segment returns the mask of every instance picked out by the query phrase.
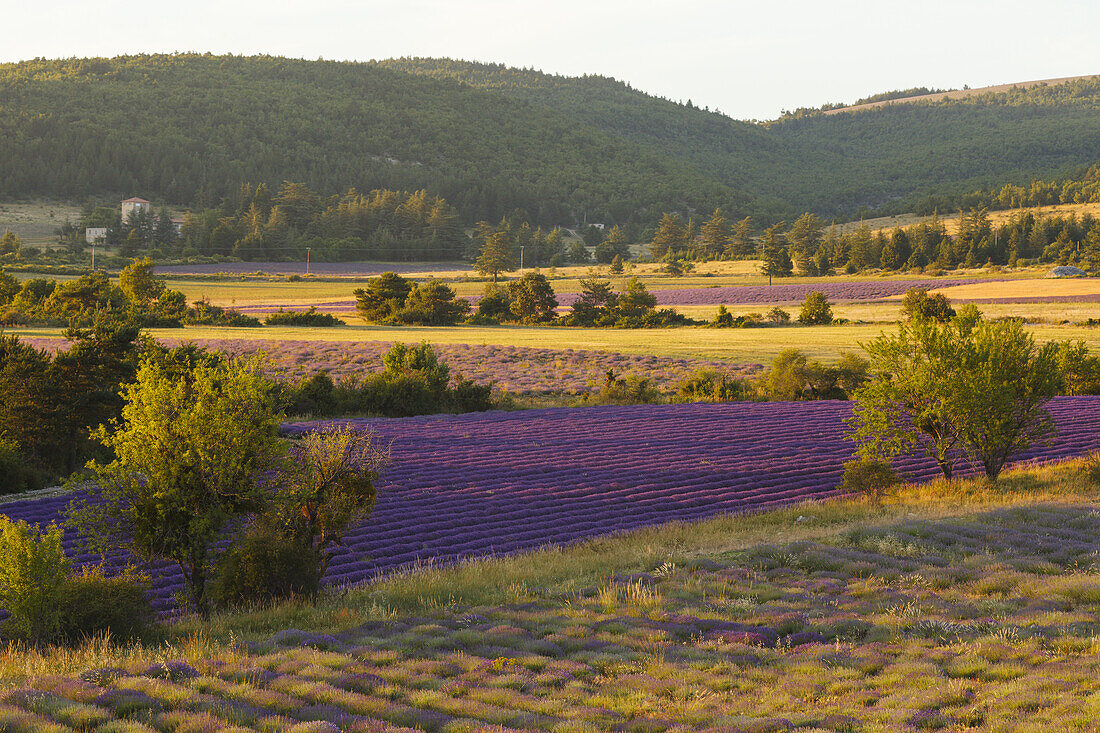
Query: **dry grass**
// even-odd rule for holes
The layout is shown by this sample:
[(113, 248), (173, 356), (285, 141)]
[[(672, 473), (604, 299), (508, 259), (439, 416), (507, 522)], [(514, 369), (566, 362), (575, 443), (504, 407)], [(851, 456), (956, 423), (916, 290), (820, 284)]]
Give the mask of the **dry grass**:
[(27, 203), (0, 203), (0, 234), (9, 229), (19, 235), (25, 245), (41, 246), (56, 243), (55, 230), (67, 221), (76, 222), (79, 218), (80, 208), (72, 204), (38, 201)]

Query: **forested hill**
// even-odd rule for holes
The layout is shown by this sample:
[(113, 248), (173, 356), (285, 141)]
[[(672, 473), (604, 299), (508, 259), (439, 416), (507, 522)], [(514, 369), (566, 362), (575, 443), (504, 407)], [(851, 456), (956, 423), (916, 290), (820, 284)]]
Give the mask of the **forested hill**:
[(552, 110), (500, 94), (367, 64), (201, 55), (162, 55), (80, 60), (32, 61), (0, 67), (0, 197), (81, 197), (115, 193), (196, 205), (215, 203), (245, 181), (278, 183), (285, 179), (302, 182), (317, 190), (426, 189), (451, 201), (468, 221), (498, 218), (518, 207), (535, 219), (546, 223), (624, 219), (639, 211), (693, 208), (743, 210), (748, 201), (731, 186), (693, 169), (690, 164), (664, 156)]
[(852, 114), (828, 116), (820, 110), (805, 110), (759, 126), (735, 121), (721, 114), (643, 94), (616, 80), (598, 76), (566, 77), (499, 65), (440, 59), (398, 59), (381, 62), (388, 67), (437, 78), (451, 79), (566, 113), (600, 129), (686, 161), (724, 181), (736, 181), (753, 199), (755, 211), (782, 218), (808, 209), (827, 216), (852, 214), (862, 207), (900, 211), (931, 204), (951, 209), (961, 193), (1077, 173), (1100, 158), (1100, 77), (1084, 78), (1055, 86), (1005, 87), (985, 94), (927, 104), (889, 105)]
[(728, 215), (763, 220), (794, 217), (807, 209), (828, 217), (853, 215), (863, 207), (893, 212), (931, 205), (950, 210), (968, 192), (1076, 173), (1100, 159), (1100, 80), (1092, 79), (929, 104), (892, 105), (841, 116), (806, 111), (764, 124), (742, 123), (716, 112), (647, 95), (606, 76), (564, 77), (493, 65), (434, 59), (355, 63), (198, 55), (168, 55), (0, 64), (0, 198), (138, 195), (180, 205), (211, 205), (246, 181), (275, 184), (298, 180), (316, 190), (424, 189), (453, 203), (464, 221), (495, 220), (519, 207), (540, 225), (655, 220), (661, 211), (708, 212), (721, 205)]

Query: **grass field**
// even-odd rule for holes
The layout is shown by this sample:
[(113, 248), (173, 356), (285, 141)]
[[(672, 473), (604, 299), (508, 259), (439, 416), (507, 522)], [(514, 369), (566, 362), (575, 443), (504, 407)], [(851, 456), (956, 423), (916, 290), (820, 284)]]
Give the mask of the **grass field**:
[(18, 235), (25, 245), (40, 246), (55, 243), (57, 239), (55, 230), (67, 221), (75, 222), (79, 219), (80, 211), (79, 207), (69, 204), (50, 202), (10, 203), (0, 203), (0, 234), (9, 229)]
[(1095, 552), (1100, 530), (1096, 485), (1087, 481), (1078, 463), (1006, 474), (996, 486), (970, 481), (908, 487), (881, 507), (855, 502), (818, 503), (758, 515), (656, 527), (566, 547), (436, 569), (411, 570), (310, 604), (292, 604), (216, 617), (209, 625), (186, 619), (163, 629), (161, 639), (123, 647), (95, 639), (72, 651), (10, 647), (0, 654), (0, 678), (6, 680), (0, 723), (9, 730), (244, 731), (424, 730), (437, 732), (529, 730), (566, 731), (895, 731), (900, 730), (1093, 731), (1100, 700)]
[[(1006, 222), (1020, 214), (1027, 213), (1033, 214), (1037, 217), (1054, 216), (1066, 216), (1073, 214), (1080, 217), (1086, 214), (1094, 216), (1100, 215), (1100, 203), (1083, 203), (1079, 204), (1063, 204), (1022, 209), (997, 210), (988, 212), (990, 222), (995, 225)], [(931, 221), (933, 217), (913, 214), (902, 214), (892, 216), (871, 218), (864, 221), (872, 231), (891, 230), (897, 227), (904, 228)], [(946, 212), (939, 215), (948, 235), (955, 235), (959, 229), (958, 212)], [(839, 230), (847, 232), (853, 231), (860, 226), (860, 222), (849, 222), (839, 225)]]
[[(856, 351), (884, 330), (883, 323), (826, 326), (743, 329), (712, 329), (691, 327), (668, 329), (590, 329), (512, 326), (480, 327), (386, 327), (355, 324), (336, 328), (274, 327), (250, 328), (190, 327), (182, 329), (152, 329), (148, 332), (156, 338), (172, 340), (206, 339), (226, 339), (303, 340), (349, 342), (377, 341), (428, 342), (435, 344), (507, 345), (551, 349), (577, 349), (727, 361), (738, 364), (768, 363), (784, 348), (797, 347), (815, 359), (831, 362), (847, 351)], [(1100, 328), (1031, 323), (1028, 328), (1040, 341), (1072, 339), (1084, 340), (1092, 349), (1100, 349)], [(57, 338), (62, 329), (26, 328), (11, 331), (21, 336)]]

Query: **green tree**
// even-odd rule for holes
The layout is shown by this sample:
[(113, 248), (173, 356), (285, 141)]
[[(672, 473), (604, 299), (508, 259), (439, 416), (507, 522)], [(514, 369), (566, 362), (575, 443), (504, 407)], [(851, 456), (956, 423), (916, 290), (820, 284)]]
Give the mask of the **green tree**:
[(685, 249), (689, 243), (688, 231), (681, 216), (677, 213), (669, 213), (665, 212), (659, 223), (650, 247), (651, 256), (656, 259), (660, 259), (670, 252), (676, 252)]
[(517, 266), (513, 243), (507, 232), (503, 231), (496, 231), (486, 239), (475, 262), (475, 268), (478, 273), (491, 276), (494, 284), (502, 272), (514, 271)]
[(72, 503), (68, 519), (99, 552), (123, 548), (146, 560), (168, 559), (182, 569), (191, 605), (204, 617), (210, 611), (205, 587), (215, 558), (214, 544), (233, 521), (260, 507), (276, 471), (283, 467), (287, 448), (278, 435), (281, 417), (275, 384), (261, 374), (259, 361), (237, 361), (209, 366), (201, 364), (185, 375), (173, 375), (151, 360), (143, 362), (135, 382), (126, 388), (121, 420), (98, 430), (94, 436), (117, 456), (109, 463), (90, 463), (99, 491), (95, 497)]
[(614, 311), (615, 315), (621, 318), (642, 318), (656, 307), (656, 297), (648, 291), (644, 283), (636, 277), (631, 277), (625, 284), (623, 289), (618, 295)]
[(807, 212), (800, 216), (792, 225), (786, 236), (790, 249), (797, 264), (801, 275), (814, 276), (821, 274), (818, 270), (814, 258), (820, 248), (822, 241), (824, 226), (821, 220), (814, 214)]
[(6, 229), (4, 234), (0, 239), (0, 255), (18, 255), (20, 251), (22, 244), (20, 237), (9, 229)]
[(761, 249), (762, 263), (761, 270), (768, 278), (771, 286), (773, 277), (790, 277), (793, 273), (793, 264), (784, 241), (783, 229), (785, 222), (779, 222), (766, 229), (763, 235)]
[(585, 264), (590, 260), (588, 251), (583, 241), (578, 239), (573, 241), (569, 246), (567, 252), (569, 261), (574, 264)]
[(871, 379), (855, 393), (853, 438), (861, 443), (860, 453), (869, 458), (882, 458), (918, 449), (933, 457), (944, 476), (950, 478), (960, 450), (964, 450), (982, 464), (987, 476), (995, 478), (1011, 456), (1052, 434), (1053, 426), (1044, 406), (1059, 386), (1054, 343), (1039, 348), (1018, 322), (986, 323), (971, 306), (945, 325), (930, 319), (901, 323), (897, 336), (882, 334), (867, 346), (871, 362)]
[(163, 281), (156, 278), (153, 274), (155, 263), (149, 256), (141, 259), (135, 259), (129, 265), (122, 269), (119, 275), (119, 286), (126, 297), (135, 305), (139, 307), (146, 307), (152, 301), (156, 299), (164, 292), (166, 287)]
[(0, 269), (0, 306), (8, 305), (12, 302), (21, 289), (21, 285), (18, 279), (14, 276)]
[(411, 281), (393, 272), (384, 272), (379, 277), (368, 280), (366, 288), (356, 289), (353, 293), (357, 299), (357, 312), (366, 322), (380, 323), (403, 308), (413, 285)]
[(704, 259), (709, 260), (716, 259), (729, 249), (733, 240), (733, 231), (729, 221), (724, 215), (721, 208), (717, 208), (712, 215), (701, 227), (699, 241), (700, 253)]
[(831, 307), (825, 294), (819, 291), (814, 291), (808, 294), (802, 305), (798, 321), (804, 325), (823, 325), (832, 323), (833, 317)]
[(731, 231), (731, 237), (726, 250), (726, 255), (730, 257), (741, 258), (751, 257), (756, 253), (755, 233), (752, 223), (751, 217), (746, 217), (733, 224)]
[(317, 577), (323, 577), (336, 549), (342, 545), (346, 531), (353, 525), (366, 519), (372, 511), (376, 496), (375, 482), (389, 459), (388, 452), (382, 448), (380, 439), (372, 432), (349, 426), (323, 428), (309, 433), (294, 442), (290, 451), (290, 467), (275, 491), (264, 513), (264, 520), (273, 524), (287, 541), (312, 550), (316, 554), (318, 565)]
[(510, 309), (513, 315), (522, 323), (544, 323), (553, 320), (558, 303), (550, 283), (543, 274), (535, 272), (528, 272), (515, 281), (508, 283), (509, 294), (511, 302)]
[(608, 318), (617, 304), (618, 298), (609, 281), (597, 278), (587, 278), (580, 281), (581, 291), (579, 296), (572, 306), (572, 316), (574, 324), (582, 326), (591, 326), (598, 325), (603, 319)]
[(949, 299), (941, 293), (930, 295), (926, 288), (916, 287), (907, 289), (902, 302), (902, 312), (908, 320), (933, 320), (945, 323), (951, 320), (956, 314), (950, 303)]
[(393, 316), (402, 323), (421, 325), (440, 326), (451, 326), (456, 324), (469, 313), (470, 307), (467, 300), (457, 298), (454, 290), (439, 280), (432, 279), (414, 286), (406, 299), (404, 307)]
[(44, 530), (23, 521), (14, 522), (0, 515), (0, 604), (11, 616), (9, 624), (14, 625), (17, 632), (35, 642), (50, 640), (58, 633), (61, 623), (60, 610), (63, 588), (68, 575), (69, 565), (62, 546), (63, 530), (54, 523)]

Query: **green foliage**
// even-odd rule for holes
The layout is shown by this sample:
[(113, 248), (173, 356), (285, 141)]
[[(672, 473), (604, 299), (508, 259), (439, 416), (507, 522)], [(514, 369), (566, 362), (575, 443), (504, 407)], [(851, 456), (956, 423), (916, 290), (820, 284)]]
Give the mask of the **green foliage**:
[(802, 325), (823, 325), (832, 323), (833, 317), (831, 307), (824, 293), (816, 290), (808, 294), (802, 305), (798, 320)]
[(613, 370), (609, 370), (599, 391), (589, 398), (597, 404), (626, 405), (645, 404), (652, 404), (660, 401), (660, 393), (645, 379), (632, 375), (625, 379), (617, 377)]
[(193, 306), (187, 310), (187, 314), (183, 319), (183, 323), (187, 325), (200, 325), (242, 327), (258, 327), (262, 325), (258, 319), (241, 313), (235, 309), (225, 308), (212, 304), (204, 298), (194, 302)]
[(221, 532), (236, 518), (256, 508), (275, 470), (282, 466), (286, 449), (277, 434), (281, 418), (272, 383), (261, 375), (258, 362), (231, 362), (214, 366), (200, 365), (184, 375), (169, 373), (152, 359), (142, 363), (134, 383), (127, 386), (121, 420), (97, 431), (94, 437), (115, 452), (114, 461), (89, 465), (101, 492), (93, 499), (73, 502), (68, 519), (100, 551), (122, 547), (143, 559), (167, 559), (182, 567), (191, 604), (203, 615), (209, 610), (205, 589), (212, 565), (213, 545)]
[(280, 311), (276, 313), (269, 314), (265, 320), (267, 325), (284, 325), (318, 327), (330, 327), (346, 325), (344, 321), (328, 313), (318, 313), (315, 305), (310, 307), (307, 311)]
[(42, 488), (42, 482), (38, 472), (31, 468), (28, 459), (23, 456), (18, 443), (0, 436), (0, 494), (18, 493)]
[(901, 324), (897, 336), (882, 334), (866, 347), (871, 359), (871, 378), (856, 394), (853, 438), (861, 443), (860, 454), (874, 459), (919, 448), (931, 455), (948, 478), (961, 449), (981, 463), (988, 477), (995, 478), (1010, 457), (1052, 434), (1053, 424), (1043, 405), (1056, 393), (1061, 380), (1057, 367), (1055, 343), (1038, 347), (1018, 322), (984, 323), (976, 309), (969, 305), (947, 324), (925, 319)]
[(431, 325), (456, 325), (469, 311), (469, 303), (463, 299), (456, 299), (454, 290), (438, 280), (430, 280), (424, 283), (415, 283), (392, 272), (388, 272), (369, 280), (365, 289), (356, 289), (354, 293), (357, 299), (357, 311), (365, 321), (391, 325), (400, 324)]
[(354, 290), (357, 301), (357, 310), (363, 319), (368, 322), (381, 323), (404, 307), (405, 301), (412, 289), (413, 282), (393, 272), (384, 272), (379, 277), (369, 279), (365, 288)]
[(545, 275), (535, 272), (523, 273), (519, 279), (508, 284), (508, 290), (510, 302), (510, 312), (519, 322), (527, 324), (550, 322), (555, 316), (555, 309), (558, 304), (553, 290)]
[(439, 360), (431, 346), (427, 342), (411, 347), (397, 342), (383, 358), (385, 368), (383, 372), (362, 378), (347, 378), (337, 384), (324, 372), (312, 375), (287, 390), (286, 400), (291, 414), (320, 416), (373, 415), (396, 417), (447, 412), (485, 411), (492, 408), (491, 386), (475, 384), (464, 379), (451, 380), (449, 366)]
[(956, 314), (949, 301), (941, 292), (930, 296), (926, 288), (915, 287), (907, 290), (904, 296), (902, 304), (902, 312), (908, 320), (933, 320), (943, 323), (950, 321)]
[(494, 284), (486, 285), (485, 294), (478, 300), (476, 312), (474, 317), (477, 325), (492, 323), (498, 323), (502, 320), (507, 320), (511, 315), (511, 300), (507, 289)]
[(793, 263), (790, 257), (783, 232), (784, 222), (778, 222), (765, 230), (761, 241), (762, 274), (768, 276), (770, 285), (773, 277), (788, 277), (793, 275)]
[(13, 522), (0, 514), (0, 605), (11, 615), (6, 625), (16, 633), (35, 642), (49, 641), (57, 636), (61, 627), (61, 605), (62, 591), (70, 567), (62, 547), (63, 529), (53, 524), (43, 531), (22, 521)]
[(260, 521), (249, 528), (218, 560), (210, 582), (209, 595), (212, 607), (225, 608), (242, 604), (267, 603), (298, 597), (315, 598), (319, 590), (322, 575), (319, 552), (312, 546), (288, 541), (284, 534), (270, 524)]
[(454, 290), (437, 279), (414, 285), (405, 302), (404, 307), (392, 317), (402, 324), (437, 326), (454, 326), (469, 313), (470, 307), (468, 301), (456, 298)]
[(1100, 357), (1091, 354), (1086, 344), (1082, 341), (1058, 342), (1056, 355), (1057, 367), (1063, 381), (1061, 393), (1068, 395), (1100, 395)]
[(487, 237), (474, 264), (478, 273), (485, 275), (490, 275), (494, 284), (501, 272), (514, 271), (518, 265), (514, 243), (505, 231), (495, 231)]
[(331, 427), (309, 433), (297, 440), (291, 451), (291, 465), (264, 513), (264, 520), (272, 523), (289, 544), (311, 548), (317, 553), (319, 570), (322, 577), (337, 547), (341, 546), (345, 532), (353, 525), (366, 519), (372, 510), (376, 499), (375, 482), (389, 459), (388, 449), (379, 446), (380, 440), (375, 434), (350, 427)]
[(810, 360), (800, 349), (788, 348), (781, 351), (759, 381), (759, 389), (767, 399), (787, 401), (825, 399), (846, 399), (867, 379), (868, 365), (866, 360), (851, 354), (844, 354), (836, 366), (828, 367), (815, 360)]
[(145, 306), (151, 301), (157, 299), (164, 292), (165, 288), (163, 281), (156, 279), (153, 274), (155, 263), (150, 257), (135, 259), (132, 263), (121, 270), (119, 276), (119, 286), (125, 296), (134, 304), (138, 306)]
[(581, 326), (594, 326), (600, 324), (610, 317), (618, 302), (618, 297), (613, 290), (610, 282), (599, 278), (591, 277), (580, 281), (581, 289), (580, 295), (573, 305), (571, 314), (574, 324)]
[(678, 400), (689, 402), (726, 402), (744, 399), (752, 393), (750, 387), (745, 381), (716, 370), (702, 369), (676, 386)]
[(87, 566), (78, 573), (70, 575), (62, 584), (59, 601), (60, 619), (60, 637), (71, 644), (108, 633), (114, 639), (123, 640), (139, 636), (147, 629), (154, 616), (147, 593), (150, 581), (148, 577), (128, 567), (122, 574), (106, 577), (100, 567)]
[(839, 488), (847, 493), (857, 494), (868, 497), (875, 503), (880, 503), (885, 493), (890, 489), (902, 483), (902, 477), (888, 461), (867, 458), (863, 457), (847, 462), (844, 470), (842, 482)]

